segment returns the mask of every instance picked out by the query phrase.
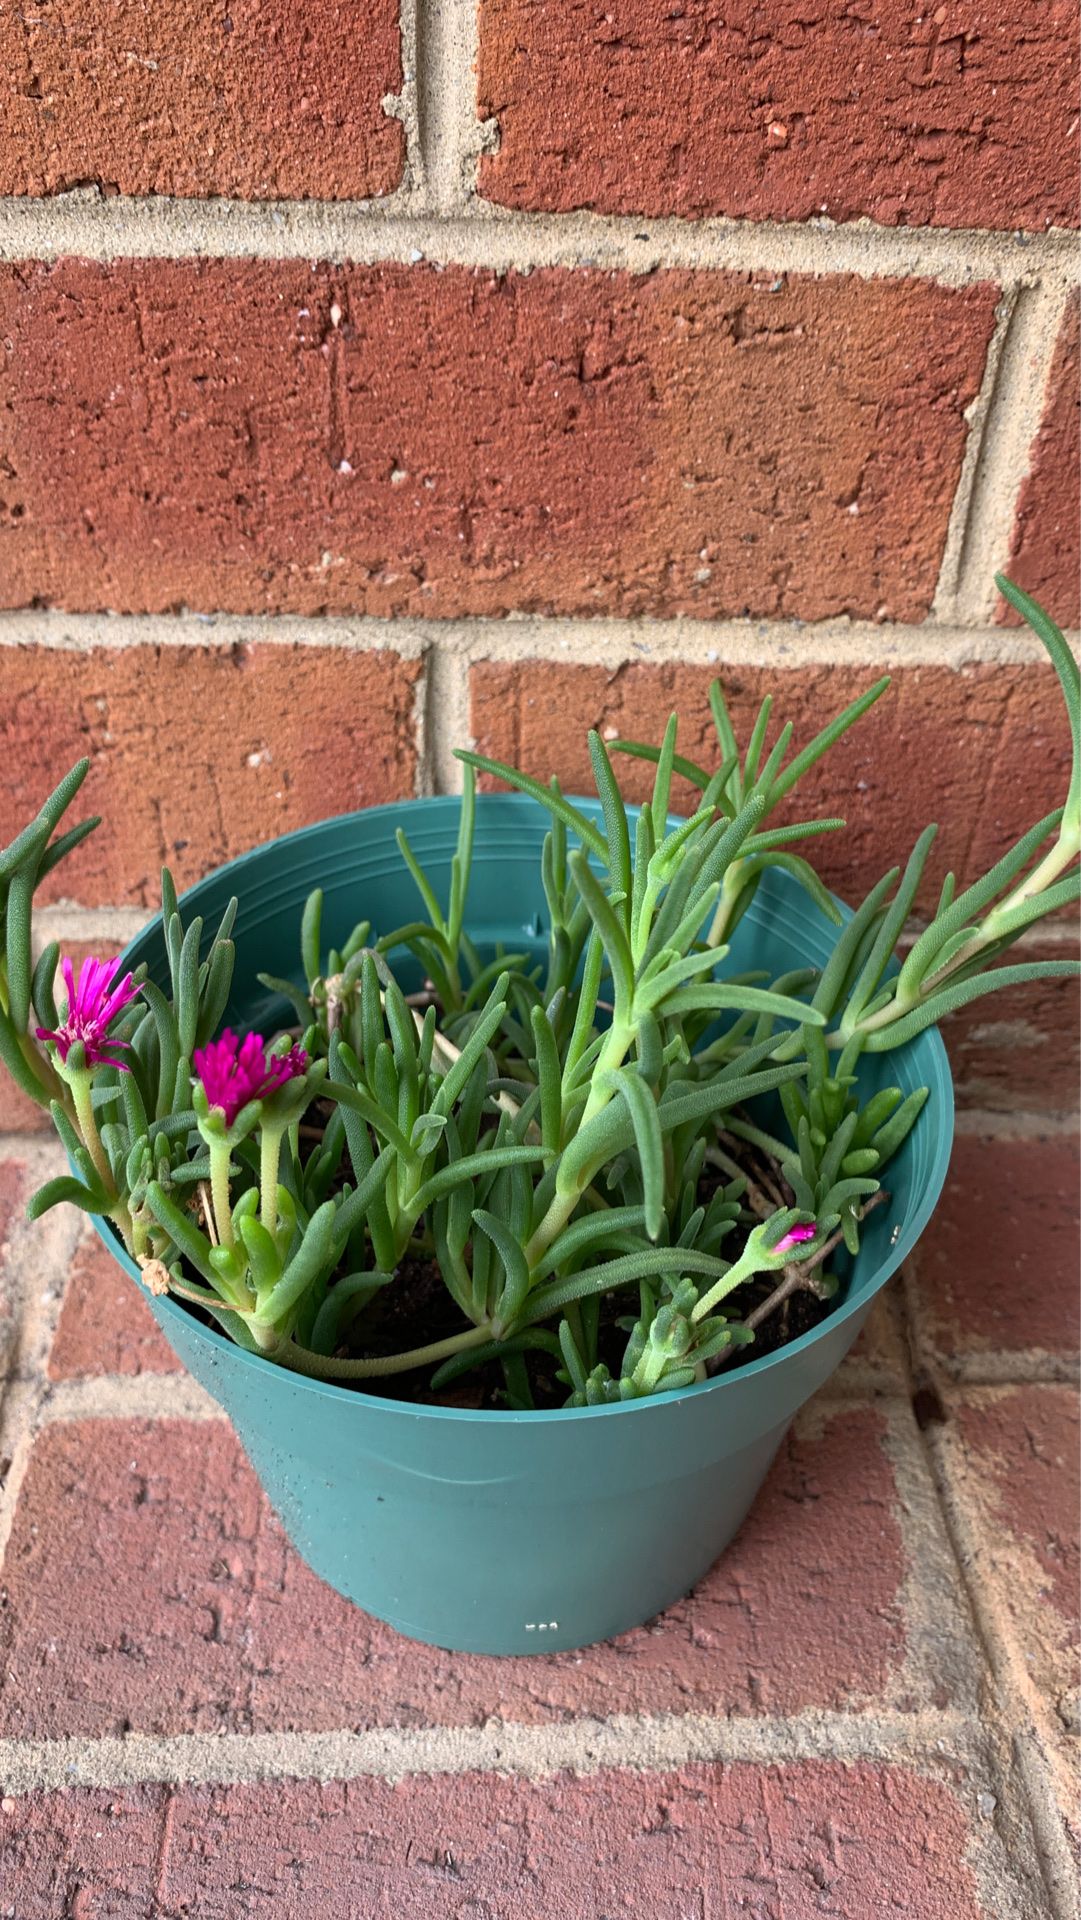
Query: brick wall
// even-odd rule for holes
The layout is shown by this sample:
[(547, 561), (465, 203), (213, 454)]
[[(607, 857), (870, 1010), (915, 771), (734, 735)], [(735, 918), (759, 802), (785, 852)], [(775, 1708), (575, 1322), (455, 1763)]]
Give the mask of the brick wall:
[[(454, 744), (469, 740), (584, 785), (584, 731), (646, 734), (678, 703), (688, 752), (707, 743), (707, 684), (719, 671), (742, 718), (769, 684), (804, 733), (889, 666), (895, 688), (817, 776), (807, 804), (848, 815), (845, 839), (820, 844), (830, 882), (853, 895), (936, 816), (944, 860), (968, 876), (1062, 795), (1067, 753), (1057, 693), (1034, 645), (997, 602), (991, 575), (1005, 564), (1078, 637), (1075, 0), (724, 0), (400, 0), (0, 0), (0, 844), (78, 754), (92, 758), (85, 799), (107, 822), (71, 862), (39, 928), (74, 952), (115, 950), (154, 909), (163, 859), (183, 884), (256, 842), (337, 810), (455, 788)], [(613, 1645), (502, 1662), (418, 1648), (323, 1587), (286, 1541), (234, 1436), (161, 1339), (147, 1310), (72, 1208), (26, 1224), (26, 1195), (63, 1165), (37, 1111), (0, 1084), (0, 1909), (23, 1920), (191, 1914), (211, 1920), (527, 1914), (783, 1914), (785, 1919), (1066, 1920), (1076, 1896), (1077, 1343), (1076, 984), (1054, 980), (977, 1003), (950, 1030), (960, 1121), (951, 1180), (932, 1226), (839, 1372), (790, 1433), (737, 1545), (684, 1602)], [(1068, 925), (1031, 935), (1036, 959), (1077, 945)]]
[[(1061, 795), (1066, 745), (1052, 677), (996, 601), (991, 574), (1004, 564), (1076, 630), (1079, 556), (1074, 14), (1072, 7), (824, 0), (797, 21), (775, 0), (716, 9), (630, 0), (588, 13), (564, 0), (395, 1), (55, 1), (30, 15), (0, 4), (0, 724), (5, 752), (0, 840), (77, 753), (91, 754), (90, 796), (109, 823), (71, 865), (48, 928), (64, 940), (120, 941), (153, 903), (163, 858), (184, 882), (249, 845), (334, 810), (455, 787), (453, 746), (471, 739), (582, 784), (584, 728), (656, 732), (678, 702), (690, 742), (703, 731), (707, 681), (721, 671), (741, 709), (771, 680), (799, 729), (889, 665), (892, 699), (834, 758), (820, 796), (851, 823), (827, 857), (832, 884), (855, 892), (930, 815), (943, 822), (943, 859), (967, 875)], [(963, 1100), (975, 1107), (1072, 1105), (1074, 1062), (1047, 1034), (1063, 995), (993, 1005), (954, 1042)], [(8, 1091), (2, 1127), (26, 1120)], [(1061, 951), (1069, 928), (1033, 938)]]

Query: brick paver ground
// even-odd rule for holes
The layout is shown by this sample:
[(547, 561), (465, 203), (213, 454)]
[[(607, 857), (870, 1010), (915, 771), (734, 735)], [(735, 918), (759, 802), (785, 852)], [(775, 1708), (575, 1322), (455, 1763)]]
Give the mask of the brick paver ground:
[(444, 1920), (819, 1920), (1064, 1920), (1075, 1911), (1078, 1521), (1077, 1138), (1062, 1123), (971, 1114), (957, 1142), (952, 1180), (934, 1225), (838, 1376), (798, 1421), (738, 1542), (688, 1599), (633, 1634), (584, 1652), (499, 1661), (426, 1650), (358, 1612), (307, 1571), (274, 1521), (228, 1424), (179, 1369), (141, 1300), (72, 1215), (25, 1227), (21, 1200), (57, 1156), (40, 1138), (8, 1136), (0, 1148), (0, 1351), (7, 1371), (0, 1413), (0, 1915), (16, 1920)]

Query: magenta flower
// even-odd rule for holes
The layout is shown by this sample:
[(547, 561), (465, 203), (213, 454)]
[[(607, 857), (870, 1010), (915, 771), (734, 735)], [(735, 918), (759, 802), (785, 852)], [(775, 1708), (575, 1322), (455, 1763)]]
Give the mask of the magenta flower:
[(130, 1042), (109, 1038), (107, 1030), (114, 1018), (140, 991), (133, 985), (130, 971), (117, 981), (118, 962), (88, 956), (82, 963), (76, 984), (72, 958), (65, 956), (61, 962), (61, 971), (67, 991), (67, 1005), (64, 1018), (58, 1030), (36, 1029), (36, 1038), (54, 1042), (64, 1063), (73, 1044), (79, 1042), (84, 1046), (87, 1066), (110, 1065), (127, 1072), (127, 1064), (118, 1055), (118, 1049), (129, 1048)]
[(817, 1229), (813, 1224), (795, 1226), (777, 1242), (772, 1250), (773, 1254), (783, 1254), (788, 1252), (797, 1245), (805, 1243), (814, 1239)]
[(249, 1033), (242, 1040), (227, 1028), (219, 1039), (194, 1052), (193, 1063), (209, 1104), (222, 1110), (227, 1125), (231, 1125), (242, 1108), (250, 1101), (263, 1098), (291, 1079), (305, 1073), (309, 1055), (298, 1045), (294, 1045), (286, 1055), (268, 1055), (265, 1041), (258, 1033)]

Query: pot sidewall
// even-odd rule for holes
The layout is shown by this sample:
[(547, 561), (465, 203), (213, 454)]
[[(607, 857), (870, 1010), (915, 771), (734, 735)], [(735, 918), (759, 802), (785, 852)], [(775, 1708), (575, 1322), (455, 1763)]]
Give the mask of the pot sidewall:
[(742, 1525), (795, 1413), (833, 1373), (863, 1323), (867, 1308), (758, 1382), (733, 1374), (722, 1389), (580, 1411), (582, 1416), (463, 1413), (324, 1388), (217, 1339), (173, 1302), (153, 1299), (155, 1317), (180, 1360), (226, 1412), (285, 1531), (308, 1565), (338, 1591), (412, 1638), (463, 1651), (510, 1654), (583, 1646), (635, 1627), (671, 1605), (702, 1577)]

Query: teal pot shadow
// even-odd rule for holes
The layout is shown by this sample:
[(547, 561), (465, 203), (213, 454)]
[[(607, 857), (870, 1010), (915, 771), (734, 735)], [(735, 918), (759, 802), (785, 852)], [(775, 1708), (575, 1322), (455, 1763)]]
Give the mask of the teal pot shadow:
[[(930, 1087), (931, 1098), (888, 1174), (891, 1203), (871, 1215), (841, 1303), (818, 1328), (737, 1371), (667, 1395), (610, 1407), (517, 1413), (418, 1406), (302, 1377), (242, 1351), (172, 1298), (150, 1298), (151, 1309), (174, 1351), (230, 1417), (272, 1505), (298, 1552), (330, 1585), (407, 1636), (445, 1648), (502, 1655), (579, 1647), (630, 1629), (669, 1607), (699, 1580), (736, 1534), (795, 1414), (835, 1371), (863, 1325), (875, 1297), (914, 1246), (937, 1202), (947, 1169), (953, 1130), (952, 1084), (942, 1039), (930, 1030), (901, 1051), (864, 1059), (861, 1086)], [(445, 899), (461, 804), (448, 796), (374, 808), (307, 828), (238, 858), (186, 893), (184, 908), (214, 926), (231, 894), (239, 896), (236, 973), (227, 1022), (266, 1031), (289, 1022), (290, 1010), (257, 983), (257, 970), (296, 979), (302, 904), (313, 886), (324, 889), (323, 938), (340, 946), (359, 918), (370, 918), (377, 934), (416, 917), (416, 896), (393, 837), (404, 820), (417, 856)], [(547, 920), (538, 864), (547, 818), (532, 800), (509, 795), (485, 797), (478, 807), (468, 929), (479, 948), (544, 949)], [(826, 961), (836, 931), (785, 872), (769, 870), (733, 939), (731, 966), (776, 974)], [(127, 947), (122, 963), (167, 978), (160, 915)], [(138, 1271), (106, 1222), (97, 1231), (137, 1285)]]

